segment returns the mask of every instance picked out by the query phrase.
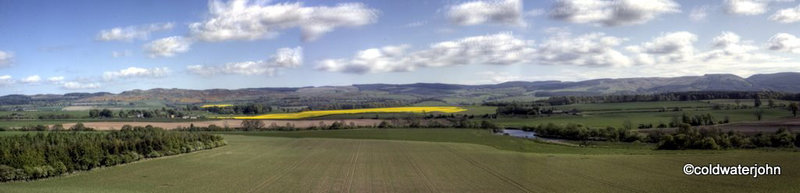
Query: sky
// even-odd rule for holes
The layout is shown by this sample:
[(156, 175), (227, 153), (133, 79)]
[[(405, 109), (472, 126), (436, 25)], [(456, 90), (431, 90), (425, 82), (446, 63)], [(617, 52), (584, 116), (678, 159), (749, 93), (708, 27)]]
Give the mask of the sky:
[(549, 80), (576, 81), (600, 78), (670, 77), (728, 73), (745, 77), (755, 74), (800, 71), (800, 0), (561, 0), (379, 1), (373, 0), (314, 1), (224, 0), (200, 1), (180, 0), (170, 1), (128, 0), (111, 1), (91, 0), (0, 0), (0, 94), (58, 94), (74, 92), (119, 92), (132, 89), (175, 88), (190, 89), (325, 86), (378, 83), (400, 84), (421, 82), (465, 84), (491, 84), (509, 81), (538, 81)]

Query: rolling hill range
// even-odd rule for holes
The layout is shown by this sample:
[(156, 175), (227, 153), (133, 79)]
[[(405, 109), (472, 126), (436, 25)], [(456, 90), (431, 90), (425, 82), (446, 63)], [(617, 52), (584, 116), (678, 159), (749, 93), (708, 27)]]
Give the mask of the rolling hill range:
[(0, 97), (0, 105), (19, 105), (43, 103), (91, 103), (157, 101), (167, 104), (186, 104), (243, 101), (268, 103), (279, 102), (285, 105), (313, 103), (315, 101), (326, 101), (335, 100), (364, 103), (369, 102), (438, 100), (449, 103), (457, 103), (465, 101), (486, 101), (525, 97), (608, 95), (637, 94), (647, 94), (671, 92), (704, 91), (771, 91), (793, 93), (800, 93), (800, 73), (792, 72), (770, 74), (759, 74), (746, 78), (728, 74), (711, 74), (700, 76), (636, 78), (600, 79), (573, 82), (557, 81), (516, 81), (497, 84), (475, 85), (444, 84), (436, 83), (394, 84), (359, 84), (348, 86), (333, 86), (286, 88), (210, 89), (206, 90), (168, 89), (159, 88), (146, 90), (132, 90), (116, 94), (104, 92), (96, 93), (70, 93), (62, 95), (9, 95)]

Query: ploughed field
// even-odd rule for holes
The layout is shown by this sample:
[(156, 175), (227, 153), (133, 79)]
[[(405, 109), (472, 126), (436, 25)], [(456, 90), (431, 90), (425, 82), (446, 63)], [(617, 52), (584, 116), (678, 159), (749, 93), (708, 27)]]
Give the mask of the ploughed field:
[[(225, 134), (227, 146), (193, 153), (136, 162), (131, 164), (82, 172), (67, 176), (29, 182), (16, 182), (0, 184), (0, 192), (800, 192), (800, 168), (796, 161), (800, 153), (784, 150), (673, 151), (655, 151), (646, 146), (631, 145), (584, 148), (548, 144), (504, 136), (496, 136), (480, 130), (432, 129), (404, 129), (382, 130), (366, 130), (240, 133)], [(782, 176), (763, 176), (756, 178), (744, 176), (685, 176), (681, 168), (687, 163), (699, 165), (711, 163), (736, 164), (769, 163), (783, 166)], [(534, 146), (529, 149), (516, 149), (522, 146)]]

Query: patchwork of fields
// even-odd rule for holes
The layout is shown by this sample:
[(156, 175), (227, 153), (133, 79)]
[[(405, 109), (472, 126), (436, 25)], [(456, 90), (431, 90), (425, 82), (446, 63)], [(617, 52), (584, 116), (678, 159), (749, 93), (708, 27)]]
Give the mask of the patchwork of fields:
[(352, 109), (340, 110), (328, 110), (306, 111), (295, 113), (280, 113), (268, 114), (253, 116), (222, 117), (219, 118), (247, 119), (299, 119), (332, 115), (354, 114), (371, 113), (430, 113), (434, 112), (447, 113), (454, 113), (466, 111), (466, 109), (458, 107), (447, 107), (438, 106), (434, 107), (400, 107), (378, 108)]
[[(461, 143), (360, 139), (284, 138), (254, 136), (225, 135), (228, 146), (189, 154), (143, 161), (116, 167), (104, 168), (63, 177), (30, 182), (17, 182), (0, 184), (1, 192), (578, 192), (799, 192), (800, 188), (796, 181), (800, 176), (800, 168), (793, 164), (798, 156), (797, 152), (777, 151), (720, 151), (701, 153), (678, 152), (663, 154), (607, 155), (528, 153), (500, 150), (489, 146)], [(707, 163), (740, 164), (766, 163), (783, 165), (783, 176), (763, 176), (756, 179), (744, 176), (685, 176), (681, 170), (685, 163), (703, 164)], [(429, 135), (425, 130), (401, 130), (407, 137), (416, 138)]]

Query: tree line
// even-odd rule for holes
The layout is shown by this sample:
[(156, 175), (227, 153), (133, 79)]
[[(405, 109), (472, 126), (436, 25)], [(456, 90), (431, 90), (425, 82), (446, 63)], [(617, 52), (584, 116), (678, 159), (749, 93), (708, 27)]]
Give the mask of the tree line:
[(0, 137), (0, 181), (29, 180), (44, 178), (82, 170), (89, 170), (93, 168), (128, 163), (142, 159), (173, 155), (222, 146), (226, 144), (222, 137), (204, 133), (198, 133), (167, 131), (160, 128), (150, 126), (142, 127), (133, 127), (126, 125), (121, 130), (105, 132), (61, 132), (57, 131), (13, 136)]
[(769, 147), (780, 147), (787, 148), (800, 147), (800, 133), (795, 134), (785, 128), (781, 128), (774, 133), (762, 133), (760, 132), (755, 135), (749, 136), (734, 131), (724, 132), (718, 129), (710, 129), (706, 128), (700, 129), (691, 127), (685, 124), (679, 128), (677, 132), (670, 134), (657, 133), (653, 135), (659, 135), (660, 139), (658, 143), (658, 149), (671, 150), (694, 149), (721, 149), (744, 148)]

